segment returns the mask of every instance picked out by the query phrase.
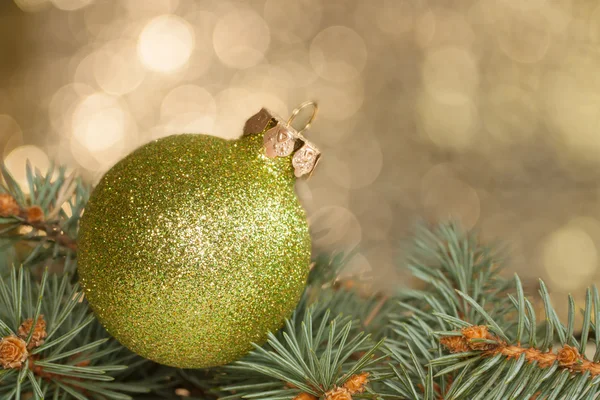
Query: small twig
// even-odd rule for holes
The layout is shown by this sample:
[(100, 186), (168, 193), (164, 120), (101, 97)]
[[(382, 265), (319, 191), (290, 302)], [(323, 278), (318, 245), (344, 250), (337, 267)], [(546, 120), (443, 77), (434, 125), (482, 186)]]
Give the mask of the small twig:
[(371, 323), (381, 310), (384, 304), (388, 301), (389, 297), (387, 295), (383, 295), (380, 299), (379, 301), (371, 311), (365, 320), (363, 324), (366, 328)]
[(67, 248), (75, 252), (77, 251), (77, 245), (76, 241), (63, 232), (61, 228), (55, 223), (49, 223), (45, 221), (37, 222), (27, 222), (26, 220), (22, 222), (22, 225), (31, 227), (39, 231), (45, 232), (48, 239), (57, 243), (62, 246)]
[(556, 362), (560, 368), (568, 369), (572, 372), (589, 372), (592, 377), (600, 375), (600, 363), (593, 362), (588, 360), (576, 348), (566, 344), (555, 353), (552, 351), (544, 351), (531, 347), (524, 347), (519, 344), (515, 345), (508, 344), (499, 338), (491, 334), (486, 326), (470, 326), (461, 330), (456, 336), (448, 336), (440, 338), (440, 343), (446, 347), (451, 353), (459, 353), (469, 351), (482, 351), (482, 355), (488, 357), (500, 354), (508, 358), (517, 359), (523, 355), (526, 361), (531, 362), (536, 361), (539, 368), (549, 368)]

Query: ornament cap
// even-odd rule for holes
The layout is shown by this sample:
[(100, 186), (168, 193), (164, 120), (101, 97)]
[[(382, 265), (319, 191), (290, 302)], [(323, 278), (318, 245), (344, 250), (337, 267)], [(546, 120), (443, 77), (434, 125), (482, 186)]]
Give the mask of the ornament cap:
[[(293, 154), (292, 163), (296, 177), (300, 177), (312, 173), (320, 158), (321, 154), (320, 150), (312, 143), (307, 140), (303, 134), (303, 132), (307, 131), (316, 117), (319, 108), (315, 102), (310, 101), (301, 104), (294, 110), (289, 118), (286, 122), (274, 113), (265, 108), (263, 108), (253, 116), (248, 119), (244, 127), (244, 135), (248, 135), (264, 133), (263, 140), (265, 152), (266, 156), (271, 158), (280, 157), (286, 157)], [(308, 121), (303, 128), (298, 131), (291, 125), (301, 110), (308, 107), (313, 107), (313, 112)]]

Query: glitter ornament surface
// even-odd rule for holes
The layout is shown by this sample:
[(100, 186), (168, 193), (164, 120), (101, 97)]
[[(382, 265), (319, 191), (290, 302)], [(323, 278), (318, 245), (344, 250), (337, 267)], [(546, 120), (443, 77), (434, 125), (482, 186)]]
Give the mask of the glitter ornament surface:
[(277, 330), (294, 309), (305, 286), (310, 261), (311, 245), (305, 213), (296, 196), (291, 156), (271, 159), (264, 155), (263, 132), (231, 141), (205, 135), (185, 134), (166, 137), (141, 147), (118, 163), (104, 176), (93, 192), (81, 222), (79, 245), (79, 275), (86, 297), (99, 320), (114, 337), (137, 354), (163, 364), (184, 368), (203, 368), (232, 362), (249, 352), (252, 342), (263, 343), (269, 331)]

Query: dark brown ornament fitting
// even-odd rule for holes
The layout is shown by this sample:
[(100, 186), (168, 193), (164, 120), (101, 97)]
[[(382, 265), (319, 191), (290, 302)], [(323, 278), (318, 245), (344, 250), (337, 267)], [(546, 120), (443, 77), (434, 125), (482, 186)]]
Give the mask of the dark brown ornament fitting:
[(271, 120), (275, 118), (267, 109), (263, 108), (256, 114), (249, 118), (246, 122), (244, 127), (243, 134), (245, 136), (262, 132), (265, 130)]
[[(244, 127), (244, 136), (264, 132), (263, 142), (266, 156), (270, 158), (290, 156), (293, 152), (292, 163), (296, 177), (300, 177), (307, 174), (311, 174), (320, 158), (321, 154), (317, 147), (306, 139), (303, 134), (311, 125), (317, 115), (318, 107), (316, 103), (312, 102), (306, 102), (295, 108), (289, 119), (285, 122), (277, 115), (264, 108), (260, 110), (257, 114), (248, 119)], [(313, 108), (313, 112), (309, 120), (299, 132), (290, 125), (301, 110), (309, 106)]]

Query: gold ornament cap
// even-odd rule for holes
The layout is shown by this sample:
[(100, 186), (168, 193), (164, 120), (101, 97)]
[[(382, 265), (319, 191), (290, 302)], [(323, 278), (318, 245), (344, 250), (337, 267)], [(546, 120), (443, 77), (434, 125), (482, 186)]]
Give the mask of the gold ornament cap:
[[(293, 154), (292, 164), (296, 178), (312, 173), (321, 157), (321, 152), (315, 145), (306, 139), (303, 133), (307, 131), (316, 117), (319, 108), (315, 102), (309, 101), (299, 105), (292, 113), (286, 122), (274, 113), (265, 108), (261, 109), (258, 113), (248, 119), (244, 127), (244, 135), (257, 134), (266, 131), (263, 138), (264, 147), (266, 156), (270, 158), (281, 157), (286, 157)], [(313, 111), (311, 116), (302, 129), (297, 130), (291, 125), (301, 110), (312, 106)], [(270, 126), (269, 130), (265, 130)]]

